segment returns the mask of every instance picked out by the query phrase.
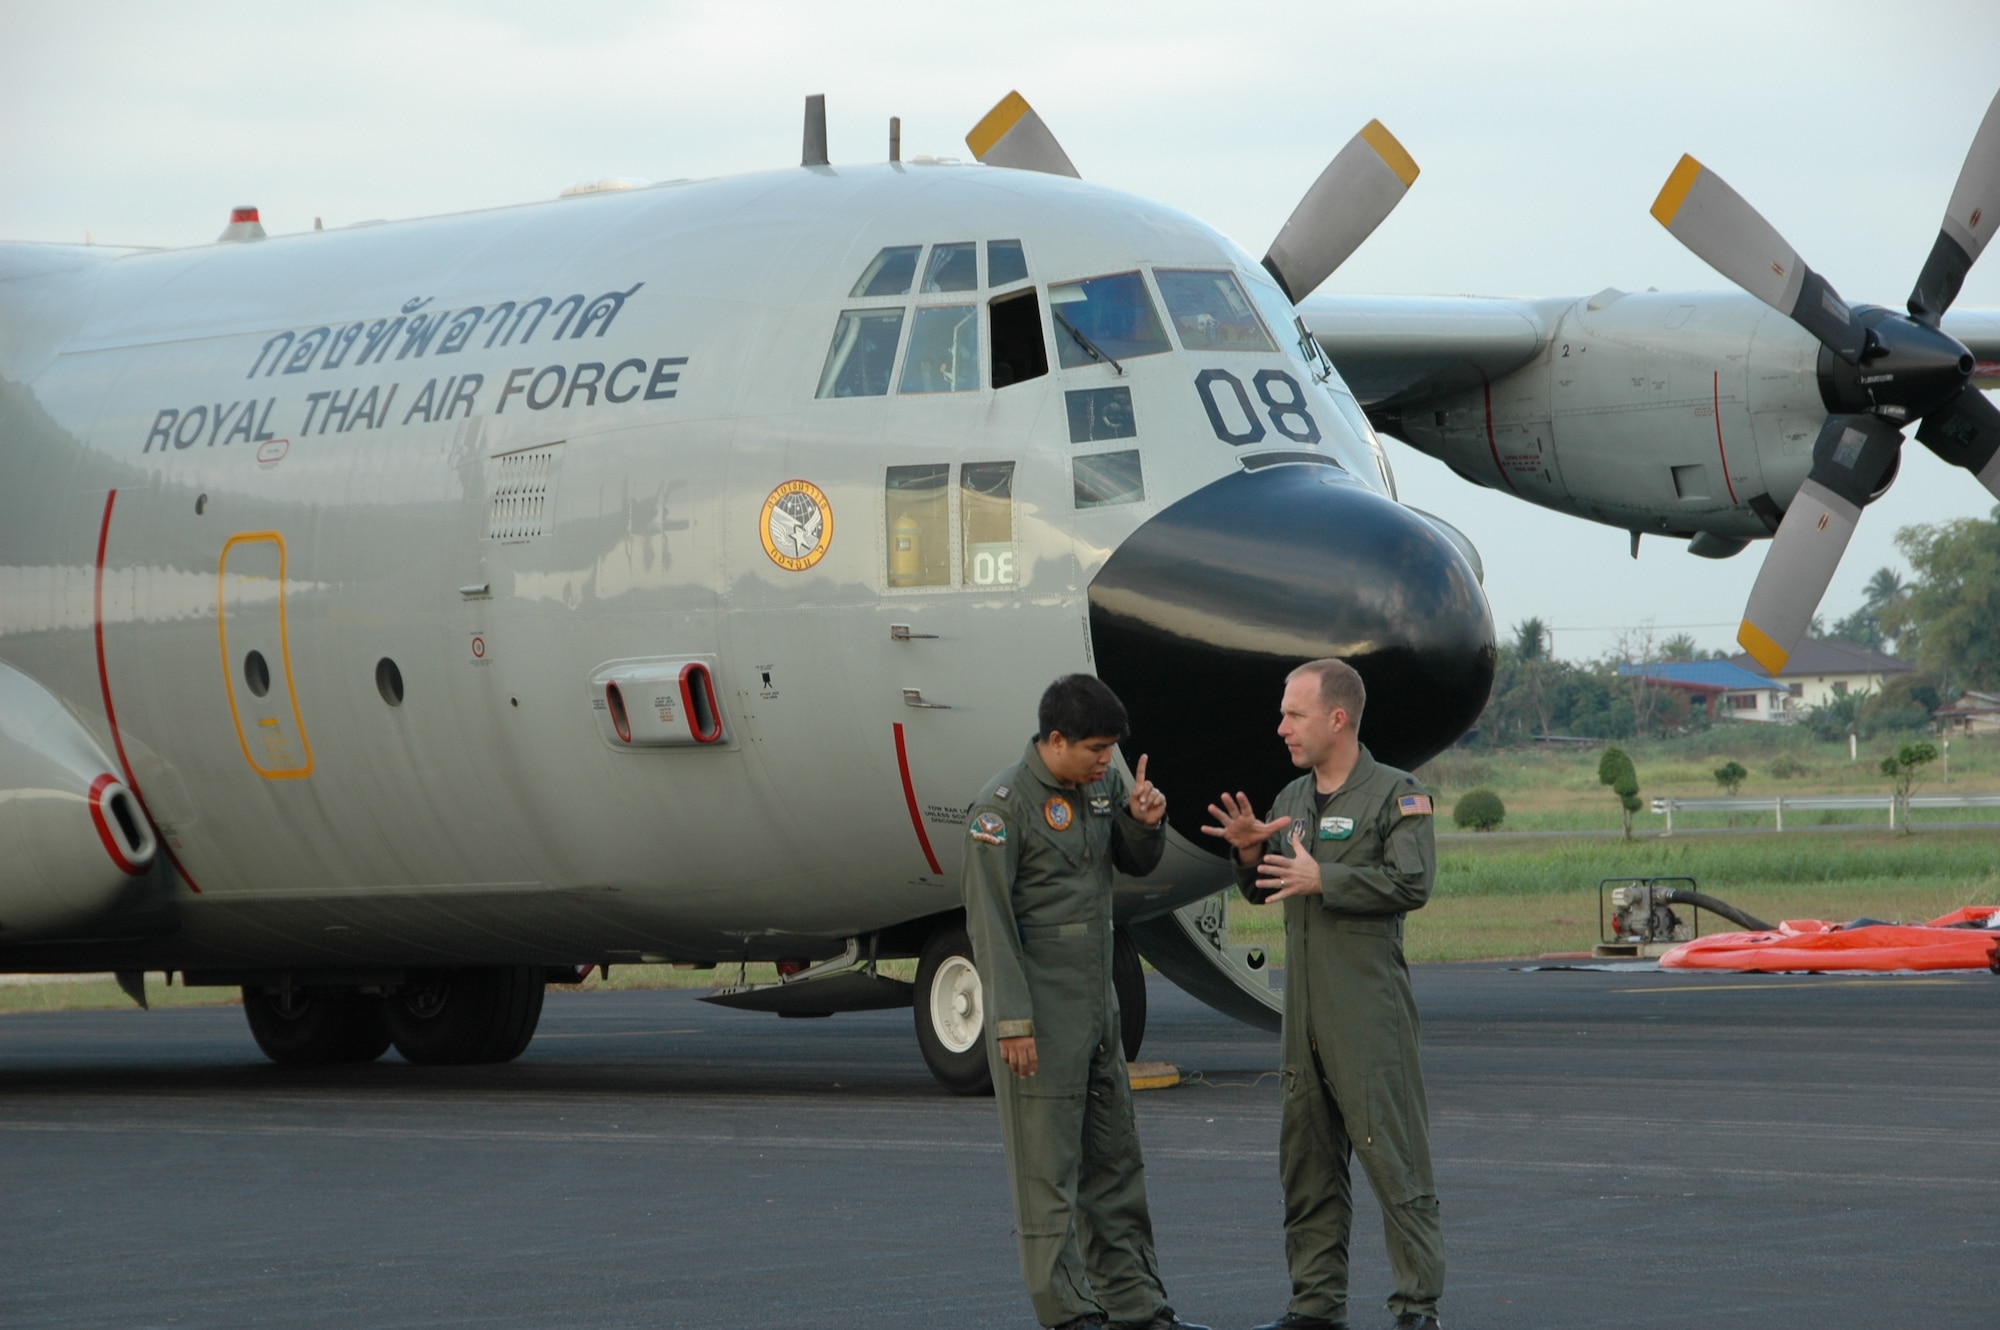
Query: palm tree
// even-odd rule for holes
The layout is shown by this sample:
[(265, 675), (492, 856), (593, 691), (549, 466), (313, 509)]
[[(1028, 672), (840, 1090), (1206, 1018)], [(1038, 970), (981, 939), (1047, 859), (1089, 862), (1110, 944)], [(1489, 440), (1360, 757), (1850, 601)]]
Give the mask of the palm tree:
[(1897, 571), (1888, 567), (1881, 567), (1872, 575), (1864, 590), (1864, 604), (1871, 610), (1878, 612), (1897, 599), (1907, 594), (1908, 586)]

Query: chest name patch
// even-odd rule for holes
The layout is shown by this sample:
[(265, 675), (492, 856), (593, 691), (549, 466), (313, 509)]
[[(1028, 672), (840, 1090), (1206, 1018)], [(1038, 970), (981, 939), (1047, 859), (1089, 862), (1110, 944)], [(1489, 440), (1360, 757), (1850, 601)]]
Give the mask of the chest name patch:
[(1430, 815), (1434, 812), (1431, 797), (1425, 794), (1411, 794), (1402, 796), (1398, 800), (1398, 809), (1401, 816)]
[(1112, 802), (1109, 796), (1100, 795), (1089, 798), (1089, 813), (1094, 816), (1110, 816), (1112, 811)]
[(1046, 802), (1043, 809), (1045, 819), (1049, 827), (1058, 832), (1066, 831), (1073, 822), (1074, 811), (1069, 802), (1061, 796), (1054, 796)]
[(1353, 834), (1355, 825), (1352, 818), (1338, 816), (1327, 816), (1320, 819), (1318, 823), (1318, 839), (1324, 841), (1336, 841), (1350, 839)]
[(1006, 844), (1007, 832), (1005, 822), (998, 814), (989, 811), (979, 814), (973, 821), (969, 829), (970, 839), (997, 846)]

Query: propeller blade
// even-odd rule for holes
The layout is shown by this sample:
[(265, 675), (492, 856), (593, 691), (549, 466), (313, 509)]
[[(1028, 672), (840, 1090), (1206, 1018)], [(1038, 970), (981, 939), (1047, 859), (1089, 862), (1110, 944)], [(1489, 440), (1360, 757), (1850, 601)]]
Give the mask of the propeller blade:
[(1308, 190), (1271, 245), (1262, 263), (1295, 305), (1344, 262), (1396, 207), (1419, 174), (1418, 166), (1396, 138), (1377, 120), (1372, 120), (1339, 151)]
[(1969, 387), (1948, 407), (1929, 413), (1922, 421), (1916, 437), (1946, 462), (1972, 472), (1989, 492), (2000, 498), (2000, 409), (1978, 389)]
[(1862, 508), (1884, 488), (1899, 459), (1901, 436), (1895, 425), (1872, 415), (1830, 415), (1814, 447), (1814, 464), (1781, 521), (1752, 590), (1736, 640), (1769, 673), (1776, 677), (1806, 631), (1856, 527)]
[(1965, 277), (2000, 224), (2000, 94), (1996, 94), (1973, 140), (1949, 203), (1937, 238), (1908, 301), (1910, 315), (1933, 326), (1956, 299)]
[(1776, 230), (1729, 185), (1691, 156), (1684, 155), (1651, 208), (1652, 215), (1692, 252), (1753, 295), (1796, 322), (1849, 363), (1857, 363), (1866, 344), (1866, 330), (1830, 284), (1806, 264)]
[(966, 141), (976, 160), (991, 166), (1028, 170), (1077, 178), (1080, 174), (1041, 118), (1017, 91), (1011, 91), (967, 134)]

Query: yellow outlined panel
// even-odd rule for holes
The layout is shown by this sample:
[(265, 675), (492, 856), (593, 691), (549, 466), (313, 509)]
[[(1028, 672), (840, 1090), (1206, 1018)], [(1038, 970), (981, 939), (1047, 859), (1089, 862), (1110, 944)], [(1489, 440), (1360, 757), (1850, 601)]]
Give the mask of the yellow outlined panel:
[(237, 533), (222, 546), (218, 570), (218, 625), (223, 681), (237, 735), (246, 761), (261, 776), (271, 781), (309, 777), (315, 765), (296, 697), (286, 624), (286, 548), (282, 535), (275, 531)]

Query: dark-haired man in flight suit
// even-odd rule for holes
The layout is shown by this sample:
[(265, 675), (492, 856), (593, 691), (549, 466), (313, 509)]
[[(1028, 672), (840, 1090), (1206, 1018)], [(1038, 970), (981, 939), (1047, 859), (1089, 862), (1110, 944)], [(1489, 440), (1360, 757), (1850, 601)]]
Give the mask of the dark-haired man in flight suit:
[(1091, 675), (1056, 679), (1040, 699), (1040, 731), (1017, 763), (996, 775), (971, 806), (962, 881), (968, 932), (982, 983), (990, 1060), (1013, 1193), (1023, 1274), (1040, 1324), (1072, 1330), (1202, 1330), (1180, 1321), (1166, 1301), (1157, 1268), (1112, 973), (1112, 868), (1140, 876), (1156, 867), (1164, 851), (1165, 798), (1146, 779), (1142, 755), (1130, 790), (1109, 762), (1128, 725), (1125, 709), (1109, 688)]
[(1280, 792), (1266, 820), (1257, 820), (1245, 796), (1224, 794), (1205, 833), (1226, 839), (1235, 852), (1237, 882), (1248, 900), (1284, 902), (1287, 950), (1283, 1032), (1280, 1160), (1292, 1295), (1285, 1315), (1258, 1330), (1343, 1330), (1347, 1326), (1348, 1240), (1353, 1212), (1349, 1160), (1357, 1152), (1383, 1212), (1387, 1250), (1397, 1286), (1387, 1303), (1399, 1330), (1435, 1330), (1445, 1267), (1439, 1208), (1428, 1145), (1427, 1108), (1419, 1058), (1419, 1021), (1401, 944), (1404, 914), (1426, 904), (1436, 872), (1431, 798), (1412, 775), (1376, 762), (1356, 737), (1366, 696), (1359, 674), (1339, 659), (1302, 664), (1286, 681), (1279, 732), (1304, 775)]

